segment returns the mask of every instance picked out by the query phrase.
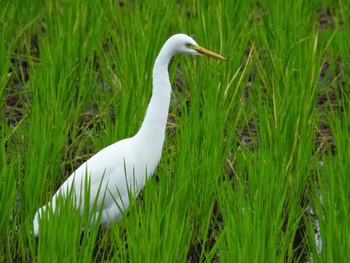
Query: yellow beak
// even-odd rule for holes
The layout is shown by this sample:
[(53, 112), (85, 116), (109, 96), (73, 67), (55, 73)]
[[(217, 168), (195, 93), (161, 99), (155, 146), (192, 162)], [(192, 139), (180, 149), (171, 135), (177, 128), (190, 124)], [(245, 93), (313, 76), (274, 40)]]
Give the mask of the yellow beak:
[(225, 60), (227, 60), (225, 61), (229, 60), (224, 57), (220, 55), (206, 49), (199, 46), (193, 46), (192, 48), (198, 52), (199, 53), (203, 55), (211, 57), (217, 59), (221, 60)]

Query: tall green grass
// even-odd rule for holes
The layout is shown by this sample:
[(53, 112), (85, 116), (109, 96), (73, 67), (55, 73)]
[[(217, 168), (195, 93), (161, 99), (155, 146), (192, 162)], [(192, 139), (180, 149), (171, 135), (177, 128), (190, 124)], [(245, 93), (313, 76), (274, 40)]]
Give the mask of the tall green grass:
[[(337, 2), (316, 0), (307, 2), (287, 0), (278, 2), (264, 1), (222, 1), (218, 4), (208, 1), (161, 2), (117, 1), (9, 1), (0, 3), (0, 82), (1, 106), (4, 113), (1, 118), (0, 173), (0, 260), (8, 262), (92, 262), (129, 262), (302, 262), (308, 260), (316, 262), (338, 262), (348, 258), (349, 237), (349, 193), (347, 179), (349, 147), (348, 59), (349, 7), (346, 1)], [(31, 235), (33, 218), (36, 210), (48, 201), (73, 170), (99, 150), (120, 139), (133, 135), (140, 128), (152, 90), (152, 67), (159, 50), (168, 37), (179, 32), (193, 36), (200, 45), (229, 57), (227, 63), (203, 57), (176, 56), (170, 64), (170, 77), (173, 84), (173, 94), (166, 140), (162, 158), (155, 175), (148, 182), (138, 198), (132, 201), (122, 220), (98, 234), (98, 225), (81, 234), (88, 223), (88, 214), (82, 218), (68, 207), (59, 218), (53, 217), (43, 225), (38, 240)], [(314, 148), (321, 123), (329, 125), (335, 144), (336, 152)], [(322, 241), (322, 248), (318, 247), (314, 234), (315, 220), (310, 214), (310, 208), (315, 213)], [(242, 139), (242, 129), (247, 129), (252, 143), (247, 145)], [(325, 94), (326, 101), (320, 108), (319, 97)], [(331, 66), (322, 78), (326, 61)], [(334, 100), (329, 93), (340, 90)], [(320, 20), (327, 22), (321, 28)]]
[[(336, 148), (336, 154), (327, 153), (322, 160), (320, 169), (318, 169), (317, 178), (318, 182), (314, 187), (312, 198), (312, 206), (319, 221), (319, 225), (320, 235), (323, 242), (321, 254), (314, 241), (311, 245), (312, 251), (315, 262), (331, 262), (344, 261), (348, 255), (347, 249), (349, 246), (349, 201), (349, 178), (348, 174), (349, 168), (349, 111), (349, 74), (343, 74), (349, 71), (349, 47), (345, 44), (349, 33), (349, 22), (345, 13), (350, 8), (347, 4), (340, 2), (341, 9), (337, 10), (338, 18), (334, 21), (339, 27), (339, 31), (335, 34), (334, 39), (330, 45), (330, 49), (327, 53), (331, 61), (341, 61), (340, 66), (334, 69), (336, 79), (346, 87), (346, 88), (337, 94), (338, 103), (329, 105), (330, 110), (325, 121), (329, 124)], [(329, 86), (337, 85), (334, 81), (329, 84)], [(324, 32), (329, 35), (332, 32)]]

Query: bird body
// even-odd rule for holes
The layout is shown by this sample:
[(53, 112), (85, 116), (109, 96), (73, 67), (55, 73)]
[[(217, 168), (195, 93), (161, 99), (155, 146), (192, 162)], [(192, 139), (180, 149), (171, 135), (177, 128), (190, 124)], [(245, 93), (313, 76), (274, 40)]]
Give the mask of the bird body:
[[(129, 201), (130, 194), (136, 197), (145, 184), (147, 177), (152, 176), (160, 160), (165, 136), (165, 130), (170, 102), (171, 90), (171, 86), (168, 73), (168, 65), (171, 58), (178, 53), (186, 53), (194, 55), (205, 55), (220, 59), (224, 59), (223, 57), (198, 46), (196, 42), (188, 36), (183, 34), (177, 34), (168, 39), (161, 50), (155, 62), (153, 73), (153, 87), (152, 96), (146, 112), (144, 120), (140, 129), (135, 136), (117, 142), (103, 149), (93, 156), (72, 173), (68, 179), (63, 183), (50, 202), (49, 207), (55, 211), (58, 196), (67, 198), (68, 193), (72, 193), (75, 202), (75, 206), (80, 209), (80, 213), (83, 214), (85, 206), (81, 202), (88, 201), (90, 211), (96, 203), (95, 216), (92, 217), (96, 219), (101, 211), (101, 225), (107, 225), (112, 222), (120, 220), (123, 212), (129, 205)], [(36, 212), (33, 223), (34, 235), (39, 235), (39, 222), (48, 206), (44, 206)], [(87, 184), (89, 187), (89, 200), (86, 201), (85, 191)]]

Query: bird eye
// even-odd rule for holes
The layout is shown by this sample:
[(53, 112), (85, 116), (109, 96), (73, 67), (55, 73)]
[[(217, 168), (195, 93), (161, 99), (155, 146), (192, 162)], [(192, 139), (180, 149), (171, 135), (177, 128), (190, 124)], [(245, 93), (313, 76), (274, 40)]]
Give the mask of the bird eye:
[(191, 44), (189, 43), (185, 43), (185, 46), (188, 48), (192, 47), (191, 46)]

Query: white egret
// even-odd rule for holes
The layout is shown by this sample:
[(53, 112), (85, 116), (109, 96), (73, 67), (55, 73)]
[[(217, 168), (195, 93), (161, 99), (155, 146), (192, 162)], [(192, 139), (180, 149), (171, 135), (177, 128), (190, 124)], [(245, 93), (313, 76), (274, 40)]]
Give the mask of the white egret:
[[(72, 189), (76, 203), (74, 205), (83, 213), (84, 188), (88, 179), (90, 188), (89, 203), (91, 210), (94, 203), (96, 204), (96, 218), (101, 211), (101, 225), (104, 226), (121, 219), (122, 213), (129, 205), (129, 193), (130, 189), (135, 189), (132, 193), (136, 196), (145, 184), (146, 178), (151, 176), (154, 172), (160, 160), (165, 136), (165, 131), (170, 101), (171, 91), (171, 86), (168, 73), (168, 65), (171, 58), (178, 53), (183, 53), (193, 55), (203, 55), (215, 58), (221, 60), (226, 60), (225, 58), (201, 47), (190, 37), (184, 34), (176, 34), (168, 39), (162, 48), (155, 62), (153, 70), (153, 87), (152, 96), (146, 112), (145, 118), (139, 131), (133, 137), (121, 140), (103, 149), (93, 156), (72, 173), (55, 194), (49, 203), (49, 207), (55, 211), (58, 195), (65, 199)], [(39, 235), (39, 220), (48, 206), (44, 206), (36, 212), (33, 223), (34, 235)]]

